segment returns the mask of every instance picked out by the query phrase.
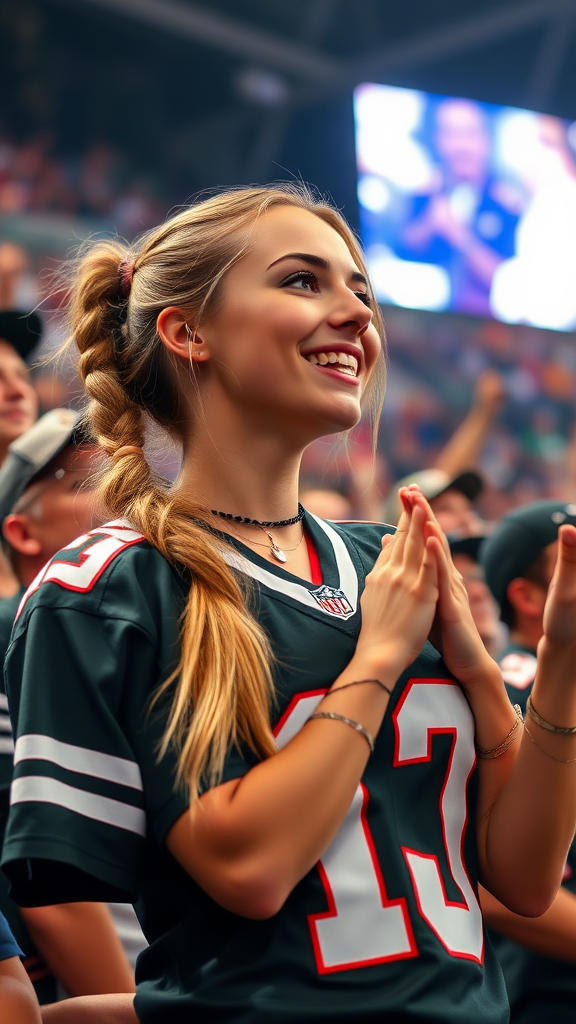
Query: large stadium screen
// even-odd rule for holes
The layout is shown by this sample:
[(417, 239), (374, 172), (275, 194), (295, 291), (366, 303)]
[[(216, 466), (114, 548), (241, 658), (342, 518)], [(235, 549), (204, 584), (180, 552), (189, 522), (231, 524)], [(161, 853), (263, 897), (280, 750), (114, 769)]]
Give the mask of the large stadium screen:
[(363, 84), (356, 89), (354, 98), (361, 233), (378, 299), (385, 303), (436, 311), (454, 311), (560, 330), (576, 330), (576, 124), (530, 111), (376, 84)]

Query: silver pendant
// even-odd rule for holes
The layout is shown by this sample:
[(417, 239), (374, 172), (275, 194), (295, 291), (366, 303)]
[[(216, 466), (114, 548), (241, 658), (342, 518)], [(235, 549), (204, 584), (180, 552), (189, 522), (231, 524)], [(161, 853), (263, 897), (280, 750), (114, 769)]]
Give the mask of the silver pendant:
[(271, 552), (276, 559), (278, 561), (282, 563), (287, 563), (287, 556), (284, 551), (275, 545), (271, 546)]

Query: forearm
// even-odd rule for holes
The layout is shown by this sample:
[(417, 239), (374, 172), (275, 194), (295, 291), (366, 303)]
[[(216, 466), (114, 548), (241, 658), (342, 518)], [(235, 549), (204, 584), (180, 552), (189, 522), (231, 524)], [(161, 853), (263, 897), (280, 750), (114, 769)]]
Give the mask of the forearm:
[(114, 994), (112, 995), (88, 996), (70, 999), (41, 1007), (42, 1024), (139, 1024), (133, 1005), (133, 996), (126, 994)]
[[(576, 737), (547, 732), (528, 717), (525, 722), (530, 734), (523, 733), (513, 765), (490, 811), (483, 845), (486, 886), (512, 910), (531, 916), (543, 913), (551, 903), (559, 886), (568, 849), (573, 837), (576, 820), (576, 761)], [(559, 725), (576, 725), (576, 696), (569, 684), (575, 666), (564, 665), (557, 659), (551, 660), (544, 654), (539, 660), (537, 676), (532, 693), (533, 703), (547, 720)]]
[[(332, 840), (348, 811), (370, 753), (365, 737), (339, 720), (315, 720), (307, 722), (290, 742), (273, 757), (257, 765), (237, 783), (220, 786), (208, 792), (191, 811), (178, 822), (167, 839), (172, 853), (212, 897), (230, 910), (251, 917), (266, 917), (275, 914), (298, 881), (313, 867)], [(375, 678), (374, 669), (353, 660), (318, 710), (335, 712), (361, 723), (374, 738), (380, 727), (389, 698), (387, 693), (372, 682), (337, 692), (339, 686), (356, 679)], [(381, 670), (377, 676), (392, 689), (398, 672)]]
[(18, 957), (11, 957), (0, 962), (0, 1020), (9, 1024), (41, 1024), (40, 1012), (33, 987)]
[(73, 903), (37, 908), (21, 908), (21, 913), (34, 942), (49, 967), (70, 995), (84, 995), (113, 992), (134, 992), (134, 978), (106, 905), (98, 903)]
[(503, 935), (540, 955), (576, 963), (576, 897), (569, 891), (561, 887), (550, 909), (539, 918), (527, 918), (513, 913), (484, 889), (480, 888), (480, 896), (484, 919), (489, 926)]
[(463, 471), (475, 467), (477, 464), (493, 418), (490, 410), (482, 408), (472, 407), (472, 408), (441, 451), (435, 461), (435, 467), (442, 470), (451, 478), (456, 476)]

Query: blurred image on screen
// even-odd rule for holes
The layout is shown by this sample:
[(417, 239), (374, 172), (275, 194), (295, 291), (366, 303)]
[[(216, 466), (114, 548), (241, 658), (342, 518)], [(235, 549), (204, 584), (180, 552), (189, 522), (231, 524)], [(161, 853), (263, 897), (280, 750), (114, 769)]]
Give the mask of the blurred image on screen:
[(453, 311), (561, 330), (576, 329), (576, 125), (539, 113), (382, 85), (366, 84), (357, 87), (354, 97), (361, 233), (379, 301), (419, 309)]

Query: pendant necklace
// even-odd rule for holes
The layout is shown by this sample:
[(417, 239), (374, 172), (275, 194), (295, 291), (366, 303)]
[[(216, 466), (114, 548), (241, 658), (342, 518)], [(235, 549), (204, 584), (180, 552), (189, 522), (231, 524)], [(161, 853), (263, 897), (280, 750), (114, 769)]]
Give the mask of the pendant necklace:
[[(267, 547), (274, 558), (281, 563), (287, 563), (287, 554), (295, 550), (303, 540), (304, 530), (297, 545), (290, 549), (282, 549), (275, 541), (267, 527), (278, 528), (298, 523), (304, 518), (305, 510), (299, 502), (297, 515), (287, 519), (276, 521), (261, 521), (247, 517), (237, 516), (233, 514), (211, 509), (213, 515), (226, 519), (232, 524), (243, 524), (255, 526), (262, 530), (268, 538), (269, 544), (264, 544), (254, 541), (248, 542), (260, 546)], [(237, 531), (235, 526), (232, 526), (240, 540), (247, 541)]]
[(236, 529), (235, 531), (238, 537), (245, 543), (267, 548), (275, 559), (281, 563), (287, 563), (287, 554), (296, 550), (300, 545), (304, 538), (304, 529), (297, 544), (290, 549), (280, 548), (270, 533), (263, 527), (258, 527), (265, 533), (268, 538), (268, 543), (259, 542), (243, 537)]

